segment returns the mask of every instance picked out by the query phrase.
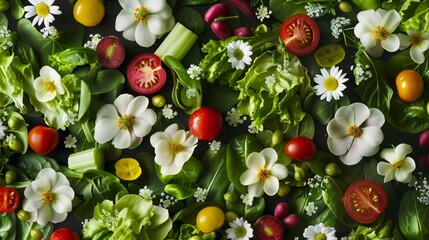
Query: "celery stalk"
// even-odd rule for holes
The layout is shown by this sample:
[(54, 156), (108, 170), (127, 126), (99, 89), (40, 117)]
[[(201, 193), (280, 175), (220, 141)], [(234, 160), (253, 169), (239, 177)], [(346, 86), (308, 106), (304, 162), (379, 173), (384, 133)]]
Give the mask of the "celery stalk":
[(165, 56), (169, 55), (181, 61), (196, 41), (198, 36), (178, 22), (177, 22), (172, 30), (163, 41), (154, 53), (163, 60)]
[(91, 169), (97, 169), (102, 170), (104, 167), (104, 154), (102, 150), (98, 148), (94, 148), (83, 151), (74, 153), (69, 155), (68, 160), (69, 169), (79, 172), (83, 173), (84, 172)]

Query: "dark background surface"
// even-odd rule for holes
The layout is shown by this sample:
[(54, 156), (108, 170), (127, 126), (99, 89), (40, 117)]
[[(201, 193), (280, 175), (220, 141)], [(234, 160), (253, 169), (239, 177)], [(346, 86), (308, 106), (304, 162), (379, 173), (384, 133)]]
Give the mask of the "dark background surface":
[[(126, 58), (120, 69), (124, 74), (126, 71), (127, 63), (136, 55), (143, 52), (154, 52), (156, 48), (160, 45), (162, 39), (158, 40), (152, 48), (145, 48), (141, 47), (134, 42), (131, 42), (122, 38), (122, 33), (118, 32), (114, 29), (115, 19), (121, 8), (117, 0), (106, 1), (106, 14), (102, 22), (96, 27), (85, 28), (85, 39), (82, 44), (89, 40), (89, 35), (98, 33), (102, 36), (113, 35), (121, 39), (126, 46)], [(416, 160), (426, 151), (417, 147), (418, 141), (418, 134), (410, 134), (402, 132), (392, 128), (386, 123), (383, 127), (384, 139), (383, 144), (379, 147), (382, 149), (403, 143), (407, 143), (413, 146), (414, 151), (410, 156)], [(79, 24), (74, 19), (72, 13), (72, 4), (67, 0), (57, 0), (54, 4), (59, 5), (62, 12), (60, 16), (55, 16), (55, 20), (53, 24), (59, 31), (68, 30)], [(327, 136), (326, 127), (315, 121), (316, 127), (315, 139), (318, 149), (327, 151), (326, 140)], [(53, 153), (48, 155), (58, 160), (60, 164), (67, 165), (66, 161), (68, 154), (72, 153), (72, 150), (64, 148), (63, 143), (64, 137), (69, 133), (61, 132), (62, 138), (59, 148)], [(247, 127), (251, 122), (245, 122), (240, 129), (226, 126), (224, 132), (220, 138), (222, 144), (227, 144), (229, 139), (233, 136), (241, 132), (247, 132)], [(140, 147), (132, 151), (124, 151), (123, 156), (131, 157), (141, 152), (148, 152), (152, 153), (153, 149), (148, 142), (149, 136), (147, 136)], [(81, 222), (73, 218), (72, 212), (66, 221), (55, 226), (55, 228), (68, 227), (80, 232), (82, 227)], [(341, 69), (348, 71), (347, 75), (349, 79), (348, 86), (354, 79), (350, 67), (353, 61), (352, 55), (349, 51), (344, 61), (339, 65)], [(171, 98), (171, 93), (172, 81), (170, 77), (161, 93), (167, 99), (167, 103), (172, 103)], [(206, 24), (206, 31), (200, 36), (198, 41), (201, 48), (203, 43), (214, 37), (210, 30), (210, 26)], [(251, 27), (257, 26), (260, 22), (255, 19), (250, 19), (242, 16), (241, 22), (244, 26)], [(277, 197), (271, 197), (266, 199), (268, 200), (267, 212), (272, 213), (274, 206), (280, 199)], [(208, 147), (208, 143), (199, 141), (196, 154), (201, 155)], [(353, 101), (359, 101), (349, 86), (345, 93)], [(188, 116), (178, 109), (173, 107), (179, 114), (184, 123), (187, 123)], [(209, 5), (195, 7), (199, 12), (203, 13), (211, 6)], [(304, 65), (309, 64), (312, 60), (312, 55), (302, 58)], [(112, 172), (113, 164), (108, 162), (106, 165), (106, 170)], [(40, 123), (42, 119), (30, 119), (30, 124)], [(124, 91), (135, 95), (126, 84)], [(10, 28), (14, 29), (14, 21), (10, 18), (11, 24)], [(318, 72), (309, 72), (311, 78)], [(27, 0), (23, 0), (24, 5), (28, 5)], [(323, 36), (319, 47), (324, 43)], [(272, 15), (270, 22), (275, 21)], [(35, 26), (39, 29), (41, 27)]]

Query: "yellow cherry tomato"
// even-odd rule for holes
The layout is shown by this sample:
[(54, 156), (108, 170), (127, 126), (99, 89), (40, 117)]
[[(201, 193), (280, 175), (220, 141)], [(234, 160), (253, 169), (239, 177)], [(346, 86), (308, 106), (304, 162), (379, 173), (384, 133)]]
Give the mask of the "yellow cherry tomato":
[(417, 71), (413, 70), (403, 70), (397, 75), (396, 80), (396, 86), (399, 98), (404, 101), (407, 102), (413, 102), (417, 100), (422, 94), (424, 89), (424, 84), (423, 80), (421, 76)]
[(79, 0), (74, 4), (73, 14), (76, 21), (87, 27), (92, 27), (97, 25), (101, 22), (104, 17), (105, 13), (105, 7), (102, 0)]
[(115, 165), (116, 175), (123, 180), (130, 181), (137, 179), (141, 174), (142, 170), (137, 160), (132, 158), (121, 158)]
[(197, 226), (201, 232), (205, 233), (209, 233), (217, 230), (223, 226), (225, 221), (225, 215), (223, 211), (219, 207), (213, 206), (208, 206), (210, 207), (206, 207), (199, 211), (199, 212), (196, 219)]

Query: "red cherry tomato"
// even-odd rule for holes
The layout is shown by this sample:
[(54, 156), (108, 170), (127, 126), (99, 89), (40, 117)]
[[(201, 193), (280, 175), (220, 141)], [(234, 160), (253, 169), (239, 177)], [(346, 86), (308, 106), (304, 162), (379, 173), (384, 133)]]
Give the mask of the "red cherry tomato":
[(285, 20), (282, 24), (280, 30), (280, 36), (286, 47), (290, 52), (298, 56), (302, 56), (308, 54), (314, 50), (317, 46), (319, 42), (320, 38), (320, 34), (319, 29), (316, 23), (312, 18), (305, 14), (295, 14)]
[(223, 128), (223, 120), (222, 116), (218, 111), (213, 108), (209, 107), (201, 107), (193, 112), (190, 117), (189, 122), (189, 128), (191, 132), (197, 139), (209, 141), (215, 139), (221, 132)]
[(128, 82), (131, 87), (135, 92), (146, 95), (152, 94), (160, 90), (164, 85), (166, 81), (167, 76), (165, 71), (162, 67), (162, 62), (160, 58), (156, 55), (152, 53), (142, 53), (133, 58), (129, 64), (127, 70), (127, 74)]
[(28, 142), (32, 150), (41, 155), (46, 155), (53, 151), (57, 146), (59, 142), (60, 138), (58, 131), (52, 128), (43, 126), (34, 126), (30, 131), (28, 135)]
[(287, 156), (292, 159), (295, 160), (302, 161), (311, 160), (314, 156), (316, 153), (316, 146), (314, 142), (310, 139), (306, 137), (300, 136), (289, 140), (285, 146), (284, 150)]
[(50, 237), (50, 240), (80, 240), (80, 239), (77, 233), (71, 229), (67, 228), (61, 228), (56, 230), (55, 230)]
[(345, 209), (347, 213), (351, 218), (357, 222), (364, 224), (368, 224), (374, 222), (382, 212), (386, 209), (388, 202), (388, 198), (386, 193), (382, 186), (375, 182), (367, 180), (358, 180), (350, 185), (347, 189), (343, 197), (343, 202)]
[(0, 186), (0, 212), (10, 212), (15, 211), (19, 204), (19, 195), (16, 189), (4, 186)]

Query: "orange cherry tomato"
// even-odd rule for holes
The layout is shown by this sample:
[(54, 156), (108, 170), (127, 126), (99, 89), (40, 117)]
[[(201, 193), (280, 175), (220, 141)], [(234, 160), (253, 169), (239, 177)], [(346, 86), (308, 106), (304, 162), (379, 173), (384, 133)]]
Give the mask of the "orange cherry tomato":
[(208, 206), (210, 207), (206, 207), (199, 211), (199, 212), (196, 219), (197, 227), (204, 233), (209, 233), (217, 230), (223, 226), (225, 221), (225, 215), (223, 211), (219, 207), (213, 206)]
[(421, 76), (417, 71), (413, 70), (403, 70), (397, 75), (396, 80), (396, 86), (399, 98), (404, 101), (407, 102), (413, 102), (417, 100), (422, 94), (424, 89), (424, 84), (423, 80)]

